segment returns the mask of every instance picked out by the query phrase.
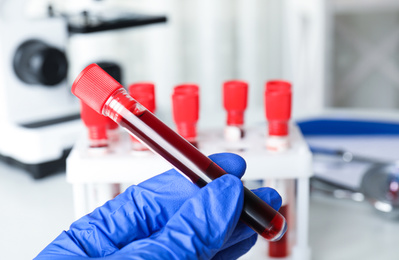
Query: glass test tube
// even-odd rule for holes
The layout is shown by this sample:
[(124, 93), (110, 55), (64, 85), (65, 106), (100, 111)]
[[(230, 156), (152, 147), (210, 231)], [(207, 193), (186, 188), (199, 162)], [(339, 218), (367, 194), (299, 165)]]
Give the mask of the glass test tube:
[(175, 122), (178, 134), (179, 134), (193, 145), (198, 148), (197, 135), (197, 124), (199, 117), (199, 89), (198, 85), (192, 84), (183, 84), (175, 87), (172, 96), (172, 104), (173, 118)]
[(83, 102), (81, 102), (81, 118), (88, 131), (88, 135), (89, 145), (90, 148), (101, 148), (105, 148), (108, 146), (107, 129), (109, 119), (103, 115), (99, 114), (90, 107)]
[(223, 103), (224, 107), (227, 112), (227, 124), (225, 128), (224, 136), (227, 141), (237, 141), (241, 140), (244, 136), (244, 131), (243, 127), (244, 123), (244, 113), (247, 106), (248, 86), (246, 82), (238, 80), (231, 80), (233, 81), (228, 81), (223, 84)]
[[(110, 144), (109, 129), (114, 128), (118, 126), (115, 122), (97, 112), (83, 102), (81, 102), (81, 118), (88, 130), (88, 136), (89, 142), (88, 153), (93, 156), (99, 158), (103, 155), (108, 153)], [(120, 184), (116, 183), (87, 183), (88, 201), (88, 208), (93, 209), (112, 199), (120, 193)]]
[[(291, 116), (291, 98), (292, 94), (291, 89), (291, 84), (288, 82), (280, 80), (276, 80), (267, 82), (265, 88), (265, 100), (266, 118), (268, 122), (268, 138), (266, 144), (267, 149), (273, 152), (282, 152), (288, 149), (290, 145), (289, 140), (289, 131), (288, 122)], [(292, 206), (292, 201), (289, 202), (288, 189), (291, 185), (289, 180), (277, 179), (268, 180), (267, 184), (277, 190), (280, 194), (282, 198), (282, 205), (279, 211), (289, 222), (290, 210)], [(289, 226), (284, 236), (278, 241), (269, 243), (268, 254), (270, 257), (277, 258), (287, 257), (290, 253), (289, 236), (290, 228)]]
[[(75, 81), (72, 87), (72, 92), (98, 112), (111, 118), (130, 133), (138, 138), (148, 145), (150, 149), (159, 154), (169, 162), (181, 173), (199, 187), (203, 187), (208, 183), (226, 173), (226, 172), (182, 137), (176, 133), (131, 97), (120, 84), (99, 67), (95, 64), (91, 64), (81, 72)], [(284, 217), (252, 192), (248, 189), (244, 187), (244, 204), (240, 219), (260, 235), (268, 240), (272, 241), (280, 239), (286, 231), (286, 222)]]
[[(135, 83), (130, 85), (128, 89), (128, 93), (137, 101), (141, 104), (152, 113), (155, 113), (156, 106), (155, 99), (155, 86), (153, 83), (147, 82), (138, 82), (140, 83)], [(147, 146), (146, 146), (137, 139), (135, 137), (131, 136), (133, 150), (136, 151), (147, 151), (149, 150)]]

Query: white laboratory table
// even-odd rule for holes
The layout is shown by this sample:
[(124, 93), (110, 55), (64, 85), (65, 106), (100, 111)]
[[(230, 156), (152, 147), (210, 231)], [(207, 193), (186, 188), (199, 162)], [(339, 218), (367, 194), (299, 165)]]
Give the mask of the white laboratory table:
[[(31, 259), (35, 256), (63, 230), (68, 228), (73, 219), (72, 186), (65, 181), (65, 172), (38, 181), (32, 180), (27, 173), (4, 164), (0, 161), (0, 254), (2, 259)], [(351, 260), (355, 259), (368, 260), (384, 260), (399, 259), (399, 221), (388, 221), (376, 215), (367, 204), (340, 200), (324, 197), (320, 195), (312, 195), (310, 203), (310, 244), (314, 260)]]

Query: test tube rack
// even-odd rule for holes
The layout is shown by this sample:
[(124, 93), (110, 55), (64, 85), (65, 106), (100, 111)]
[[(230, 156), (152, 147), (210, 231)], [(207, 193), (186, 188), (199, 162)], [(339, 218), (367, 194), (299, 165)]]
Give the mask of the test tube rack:
[[(245, 135), (242, 140), (235, 142), (225, 142), (222, 129), (208, 129), (200, 130), (198, 136), (198, 148), (206, 155), (222, 152), (233, 152), (243, 157), (247, 163), (247, 169), (242, 181), (281, 179), (290, 179), (295, 180), (296, 185), (294, 214), (291, 235), (295, 236), (291, 256), (283, 259), (304, 260), (310, 259), (310, 249), (308, 245), (309, 181), (312, 174), (312, 155), (301, 133), (296, 125), (291, 124), (289, 134), (290, 146), (288, 150), (276, 153), (267, 150), (265, 145), (267, 125), (264, 124), (245, 129)], [(67, 181), (73, 185), (75, 218), (79, 218), (105, 203), (108, 200), (113, 198), (114, 194), (109, 191), (110, 184), (121, 184), (121, 192), (128, 186), (139, 183), (172, 168), (164, 159), (150, 151), (132, 151), (132, 143), (128, 134), (121, 130), (118, 139), (112, 143), (106, 150), (97, 150), (94, 154), (85, 133), (78, 140), (67, 159)], [(265, 241), (259, 238), (257, 244), (243, 259), (268, 259), (265, 252)], [(108, 186), (108, 190), (100, 188)]]

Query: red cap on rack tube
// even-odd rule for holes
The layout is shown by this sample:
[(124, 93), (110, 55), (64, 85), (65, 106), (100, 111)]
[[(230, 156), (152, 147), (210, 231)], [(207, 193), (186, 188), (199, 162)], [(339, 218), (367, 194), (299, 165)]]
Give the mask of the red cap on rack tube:
[(197, 95), (199, 95), (199, 86), (195, 84), (187, 83), (186, 84), (176, 85), (178, 86), (174, 87), (174, 93), (178, 94), (182, 94), (187, 93), (185, 94), (191, 93)]
[(182, 136), (187, 139), (191, 139), (197, 137), (196, 125), (199, 118), (199, 87), (194, 84), (187, 84), (175, 87), (174, 92), (172, 96), (173, 112), (173, 117), (177, 127), (177, 132)]
[(130, 95), (146, 108), (151, 112), (154, 113), (156, 108), (155, 97), (155, 87), (153, 83), (147, 82), (138, 82), (140, 83), (135, 83), (130, 85), (128, 89)]
[(244, 112), (247, 107), (248, 85), (245, 81), (234, 80), (232, 81), (228, 81), (223, 84), (223, 101), (224, 107), (227, 112), (227, 125), (243, 125), (244, 121)]
[[(155, 87), (153, 83), (145, 82), (141, 82), (139, 83), (135, 83), (130, 85), (128, 89), (129, 94), (137, 101), (142, 105), (148, 110), (153, 113), (155, 112)], [(143, 151), (148, 150), (148, 148), (139, 142), (135, 137), (131, 136), (131, 138), (134, 143), (133, 148), (134, 150)]]
[(84, 69), (78, 76), (74, 82), (72, 86), (72, 93), (93, 109), (98, 113), (102, 114), (102, 109), (104, 105), (110, 96), (117, 90), (124, 87), (96, 64), (91, 64)]
[(291, 85), (288, 81), (276, 80), (274, 81), (270, 81), (266, 83), (265, 92), (265, 107), (266, 117), (268, 121), (269, 125), (269, 135), (274, 136), (288, 136), (288, 122), (291, 116), (291, 106), (292, 98)]
[(108, 118), (98, 113), (86, 104), (83, 102), (81, 102), (81, 118), (83, 122), (87, 128), (89, 133), (89, 138), (92, 144), (91, 146), (105, 146), (107, 138), (107, 130), (109, 123)]

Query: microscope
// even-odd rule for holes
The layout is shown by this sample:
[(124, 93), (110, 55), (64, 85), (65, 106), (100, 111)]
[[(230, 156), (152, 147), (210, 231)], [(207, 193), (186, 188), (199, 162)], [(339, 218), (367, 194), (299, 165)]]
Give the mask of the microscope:
[(69, 63), (66, 51), (68, 36), (67, 24), (63, 18), (51, 16), (29, 20), (23, 12), (27, 0), (12, 1), (0, 1), (0, 64), (0, 157), (8, 163), (21, 167), (30, 173), (35, 179), (44, 177), (59, 170), (65, 163), (65, 158), (72, 147), (78, 134), (81, 130), (78, 101), (70, 94), (70, 87), (67, 82)]
[[(40, 18), (29, 18), (24, 11), (30, 0), (0, 0), (0, 159), (8, 163), (24, 169), (36, 179), (42, 178), (59, 171), (63, 171), (65, 167), (65, 161), (76, 140), (84, 130), (80, 117), (80, 104), (71, 92), (72, 79), (82, 69), (90, 63), (96, 63), (122, 83), (125, 64), (119, 61), (117, 55), (122, 56), (124, 52), (120, 49), (118, 55), (109, 50), (116, 49), (117, 40), (115, 36), (124, 29), (166, 22), (166, 17), (161, 15), (144, 15), (126, 11), (114, 12), (107, 10), (101, 14), (93, 10), (85, 10), (72, 14), (56, 12), (50, 5)], [(96, 42), (97, 49), (93, 48), (92, 41)], [(98, 38), (105, 43), (99, 44)]]

